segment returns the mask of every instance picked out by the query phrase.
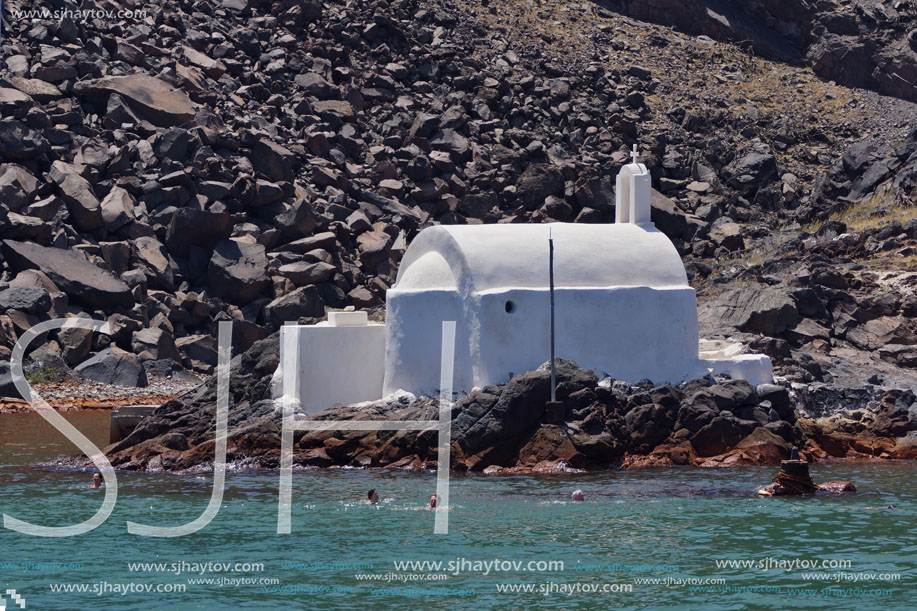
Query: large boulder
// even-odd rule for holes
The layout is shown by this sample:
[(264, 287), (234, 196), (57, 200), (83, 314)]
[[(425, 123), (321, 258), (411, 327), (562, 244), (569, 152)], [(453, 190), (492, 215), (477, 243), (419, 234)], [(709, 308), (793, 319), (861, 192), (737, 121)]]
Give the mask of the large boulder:
[(796, 325), (800, 318), (794, 301), (788, 292), (777, 288), (761, 285), (752, 287), (735, 288), (727, 290), (711, 303), (704, 304), (698, 311), (702, 327), (709, 328), (733, 327), (739, 330), (774, 336)]
[(777, 177), (778, 168), (776, 159), (766, 144), (758, 144), (748, 153), (736, 159), (724, 168), (730, 183), (733, 187), (741, 189), (749, 189), (756, 188), (773, 180)]
[(915, 102), (917, 102), (917, 37), (916, 30), (912, 28), (910, 36), (910, 46), (903, 40), (895, 44), (883, 46), (874, 57), (876, 67), (872, 74), (878, 85), (880, 92)]
[(844, 36), (832, 33), (828, 33), (809, 46), (806, 59), (815, 73), (822, 77), (832, 79), (845, 86), (863, 88), (873, 88), (877, 85), (873, 75), (875, 64), (872, 57), (872, 45), (854, 36)]
[(720, 217), (711, 227), (707, 237), (716, 245), (720, 246), (730, 251), (735, 251), (744, 249), (745, 245), (740, 226), (736, 223), (730, 221), (725, 217)]
[(90, 329), (75, 327), (71, 327), (58, 330), (57, 335), (57, 341), (61, 348), (61, 356), (67, 365), (72, 367), (82, 362), (89, 354), (91, 350), (93, 336), (94, 332)]
[[(670, 199), (652, 188), (651, 193), (651, 220), (656, 227), (672, 239), (691, 240), (698, 230), (705, 225), (704, 221), (692, 214), (687, 214)], [(591, 208), (600, 209), (595, 205), (590, 205)]]
[(10, 362), (6, 361), (0, 361), (0, 397), (7, 397), (17, 399), (21, 399), (21, 395), (15, 386), (12, 379)]
[(288, 321), (296, 321), (301, 317), (312, 318), (324, 316), (324, 305), (318, 290), (314, 285), (308, 285), (297, 289), (272, 301), (265, 308), (265, 313), (272, 326), (279, 327)]
[(134, 254), (137, 259), (147, 270), (147, 276), (151, 278), (151, 286), (167, 290), (174, 290), (174, 278), (171, 259), (162, 243), (152, 237), (140, 237), (133, 241)]
[[(478, 392), (472, 393), (457, 404), (453, 428), (457, 458), (466, 459), (465, 463), (476, 469), (482, 469), (490, 465), (513, 460), (513, 448), (533, 433), (543, 419), (546, 402), (550, 399), (550, 368), (546, 363), (536, 370), (522, 373), (516, 376), (501, 388), (487, 387)], [(581, 369), (571, 361), (556, 358), (556, 372), (558, 385), (570, 389), (594, 388), (597, 382), (595, 374), (591, 371)]]
[(103, 200), (100, 205), (102, 221), (105, 227), (109, 231), (116, 231), (131, 222), (135, 219), (134, 210), (135, 203), (132, 196), (125, 190), (119, 187), (114, 187)]
[(116, 347), (109, 347), (77, 366), (74, 370), (81, 378), (114, 385), (132, 387), (145, 387), (148, 383), (147, 377), (138, 357)]
[(216, 366), (218, 362), (218, 352), (216, 339), (211, 336), (198, 334), (181, 338), (176, 341), (176, 346), (181, 355), (191, 360), (196, 369), (211, 369)]
[(131, 306), (134, 300), (129, 287), (123, 282), (105, 270), (93, 264), (82, 253), (10, 240), (4, 240), (0, 245), (0, 249), (12, 272), (16, 273), (28, 269), (37, 269), (42, 272), (73, 301), (96, 307)]
[(117, 94), (131, 105), (132, 109), (155, 125), (162, 127), (167, 127), (182, 124), (194, 118), (196, 110), (190, 98), (182, 91), (157, 78), (142, 74), (131, 74), (133, 75), (111, 77), (77, 82), (73, 88), (74, 93), (92, 99), (105, 99), (112, 94)]
[(562, 172), (558, 168), (545, 164), (530, 164), (520, 176), (517, 182), (517, 196), (528, 210), (534, 210), (544, 204), (545, 198), (551, 195), (563, 196), (564, 180)]
[(13, 120), (0, 121), (0, 158), (9, 161), (17, 161), (33, 159), (47, 153), (50, 149), (49, 143), (41, 134), (24, 123)]
[(232, 230), (232, 224), (230, 214), (223, 212), (215, 212), (200, 210), (192, 208), (181, 208), (173, 214), (168, 226), (165, 240), (170, 252), (178, 256), (186, 256), (191, 245), (207, 249), (211, 249), (219, 242), (228, 238)]
[(0, 309), (11, 309), (22, 310), (32, 314), (42, 314), (48, 311), (51, 306), (51, 300), (49, 292), (43, 288), (33, 287), (12, 287), (0, 292)]
[(263, 245), (229, 240), (224, 240), (217, 244), (209, 264), (208, 273), (209, 284), (214, 295), (225, 298), (234, 303), (247, 304), (271, 284), (267, 272), (268, 262)]
[(4, 87), (0, 87), (0, 111), (7, 115), (13, 115), (18, 112), (25, 110), (31, 107), (34, 103), (30, 96), (16, 89)]
[(643, 404), (635, 407), (626, 413), (625, 420), (625, 425), (631, 451), (645, 454), (668, 437), (672, 430), (677, 412), (657, 404)]
[(321, 261), (316, 262), (302, 261), (297, 261), (282, 266), (278, 269), (278, 273), (282, 276), (288, 279), (298, 286), (304, 286), (310, 284), (316, 284), (325, 282), (331, 279), (336, 271), (336, 267), (332, 264)]
[(103, 223), (102, 209), (99, 201), (96, 197), (89, 182), (79, 174), (73, 166), (60, 161), (55, 161), (52, 165), (49, 176), (59, 187), (61, 197), (66, 204), (71, 216), (74, 226), (81, 231), (92, 231), (101, 227)]
[(10, 163), (0, 166), (0, 201), (12, 211), (18, 211), (29, 203), (32, 195), (38, 186), (38, 179), (21, 165)]
[(148, 360), (174, 359), (177, 363), (181, 361), (181, 357), (178, 351), (173, 337), (168, 332), (158, 328), (146, 328), (133, 333), (131, 347), (133, 352)]
[(735, 446), (744, 436), (741, 428), (734, 419), (718, 416), (698, 431), (690, 440), (698, 456), (705, 457), (718, 455)]
[(295, 161), (295, 156), (292, 152), (280, 145), (263, 137), (253, 147), (251, 162), (255, 170), (270, 181), (279, 182), (292, 182), (294, 177), (293, 165)]
[(68, 304), (68, 299), (65, 293), (60, 290), (48, 277), (49, 276), (38, 270), (30, 269), (19, 272), (10, 282), (10, 288), (22, 287), (25, 288), (37, 288), (42, 289), (49, 294), (51, 301), (51, 313), (54, 317), (62, 315)]
[(38, 79), (26, 78), (22, 76), (11, 76), (7, 79), (13, 87), (37, 101), (41, 103), (47, 102), (59, 98), (64, 97), (64, 93), (56, 86), (48, 82)]

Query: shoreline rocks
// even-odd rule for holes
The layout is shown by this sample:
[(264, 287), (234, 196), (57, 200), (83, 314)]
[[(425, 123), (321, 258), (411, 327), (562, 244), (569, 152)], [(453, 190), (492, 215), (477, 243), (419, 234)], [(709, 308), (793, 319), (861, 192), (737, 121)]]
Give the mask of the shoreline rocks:
[[(767, 383), (756, 388), (743, 381), (703, 378), (676, 385), (629, 384), (609, 379), (599, 380), (593, 372), (578, 368), (574, 362), (557, 359), (557, 396), (564, 418), (558, 423), (546, 413), (550, 374), (547, 365), (517, 375), (504, 385), (483, 387), (457, 400), (452, 409), (452, 470), (489, 474), (534, 473), (668, 466), (725, 467), (755, 465), (780, 465), (797, 445), (810, 460), (865, 455), (860, 444), (837, 444), (834, 430), (823, 430), (823, 422), (798, 417), (788, 388)], [(213, 460), (215, 386), (213, 379), (190, 396), (162, 405), (121, 442), (105, 449), (113, 465), (120, 469), (181, 471), (207, 469)], [(281, 416), (271, 400), (270, 380), (278, 361), (276, 333), (235, 358), (232, 362), (230, 424), (227, 461), (253, 469), (273, 469), (279, 466)], [(437, 458), (437, 434), (433, 431), (314, 431), (294, 433), (294, 464), (301, 467), (380, 467), (420, 470), (433, 468)], [(430, 420), (438, 417), (438, 399), (397, 395), (386, 400), (359, 406), (338, 406), (308, 417), (317, 420)], [(885, 402), (869, 435), (894, 435), (882, 438), (883, 458), (917, 457), (895, 447), (917, 440), (917, 421)], [(179, 432), (189, 443), (179, 451), (163, 443), (163, 436)]]

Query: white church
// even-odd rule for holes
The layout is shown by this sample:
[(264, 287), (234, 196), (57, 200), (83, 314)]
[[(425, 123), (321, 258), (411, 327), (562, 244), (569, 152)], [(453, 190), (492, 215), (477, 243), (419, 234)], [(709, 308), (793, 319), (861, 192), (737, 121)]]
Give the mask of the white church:
[(621, 170), (616, 181), (616, 219), (614, 224), (509, 224), (434, 226), (422, 230), (407, 248), (394, 286), (387, 291), (386, 324), (369, 323), (365, 312), (331, 312), (328, 321), (314, 325), (284, 325), (281, 335), (294, 334), (296, 352), (285, 356), (284, 390), (285, 399), (295, 399), (303, 413), (314, 413), (331, 406), (379, 399), (400, 391), (433, 396), (439, 393), (442, 322), (456, 322), (453, 388), (461, 394), (486, 385), (505, 383), (512, 375), (534, 369), (550, 359), (550, 327), (548, 233), (554, 241), (556, 355), (605, 376), (630, 382), (677, 383), (716, 372), (758, 384), (772, 381), (771, 361), (764, 355), (743, 354), (743, 345), (700, 341), (695, 290), (689, 285), (684, 266), (673, 244), (650, 220), (651, 181), (649, 171), (635, 159)]

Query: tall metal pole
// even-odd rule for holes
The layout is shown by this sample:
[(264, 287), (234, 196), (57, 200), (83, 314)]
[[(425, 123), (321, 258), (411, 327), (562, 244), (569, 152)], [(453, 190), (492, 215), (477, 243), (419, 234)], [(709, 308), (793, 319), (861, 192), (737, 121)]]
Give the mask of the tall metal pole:
[(555, 358), (555, 312), (554, 289), (554, 251), (553, 240), (550, 228), (549, 229), (549, 268), (550, 290), (550, 357), (551, 377), (550, 381), (551, 387), (551, 402), (556, 402), (556, 381)]

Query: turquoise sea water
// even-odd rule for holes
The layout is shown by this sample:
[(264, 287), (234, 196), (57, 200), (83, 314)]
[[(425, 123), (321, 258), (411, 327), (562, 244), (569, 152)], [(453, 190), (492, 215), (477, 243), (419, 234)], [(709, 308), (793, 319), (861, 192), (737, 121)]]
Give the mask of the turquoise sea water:
[[(435, 474), (353, 470), (295, 472), (292, 535), (277, 535), (277, 473), (233, 473), (228, 476), (223, 506), (211, 524), (198, 533), (170, 540), (128, 535), (126, 520), (161, 526), (181, 524), (200, 515), (210, 498), (211, 477), (119, 472), (118, 505), (108, 521), (90, 534), (64, 539), (36, 538), (0, 529), (0, 590), (15, 589), (27, 602), (27, 609), (315, 609), (416, 608), (577, 609), (913, 609), (917, 594), (917, 465), (910, 463), (833, 464), (812, 466), (814, 480), (850, 479), (860, 488), (853, 495), (758, 499), (753, 492), (775, 475), (772, 467), (719, 470), (676, 468), (544, 477), (453, 476), (449, 535), (433, 535), (433, 512), (423, 509), (435, 487)], [(22, 465), (73, 451), (34, 415), (0, 417), (0, 512), (48, 526), (80, 522), (95, 513), (104, 494), (88, 489), (88, 474)], [(107, 433), (107, 413), (71, 415), (79, 427), (101, 443)], [(375, 507), (362, 503), (368, 488), (378, 488), (383, 501)], [(586, 503), (569, 503), (570, 493), (580, 487), (586, 494)]]

